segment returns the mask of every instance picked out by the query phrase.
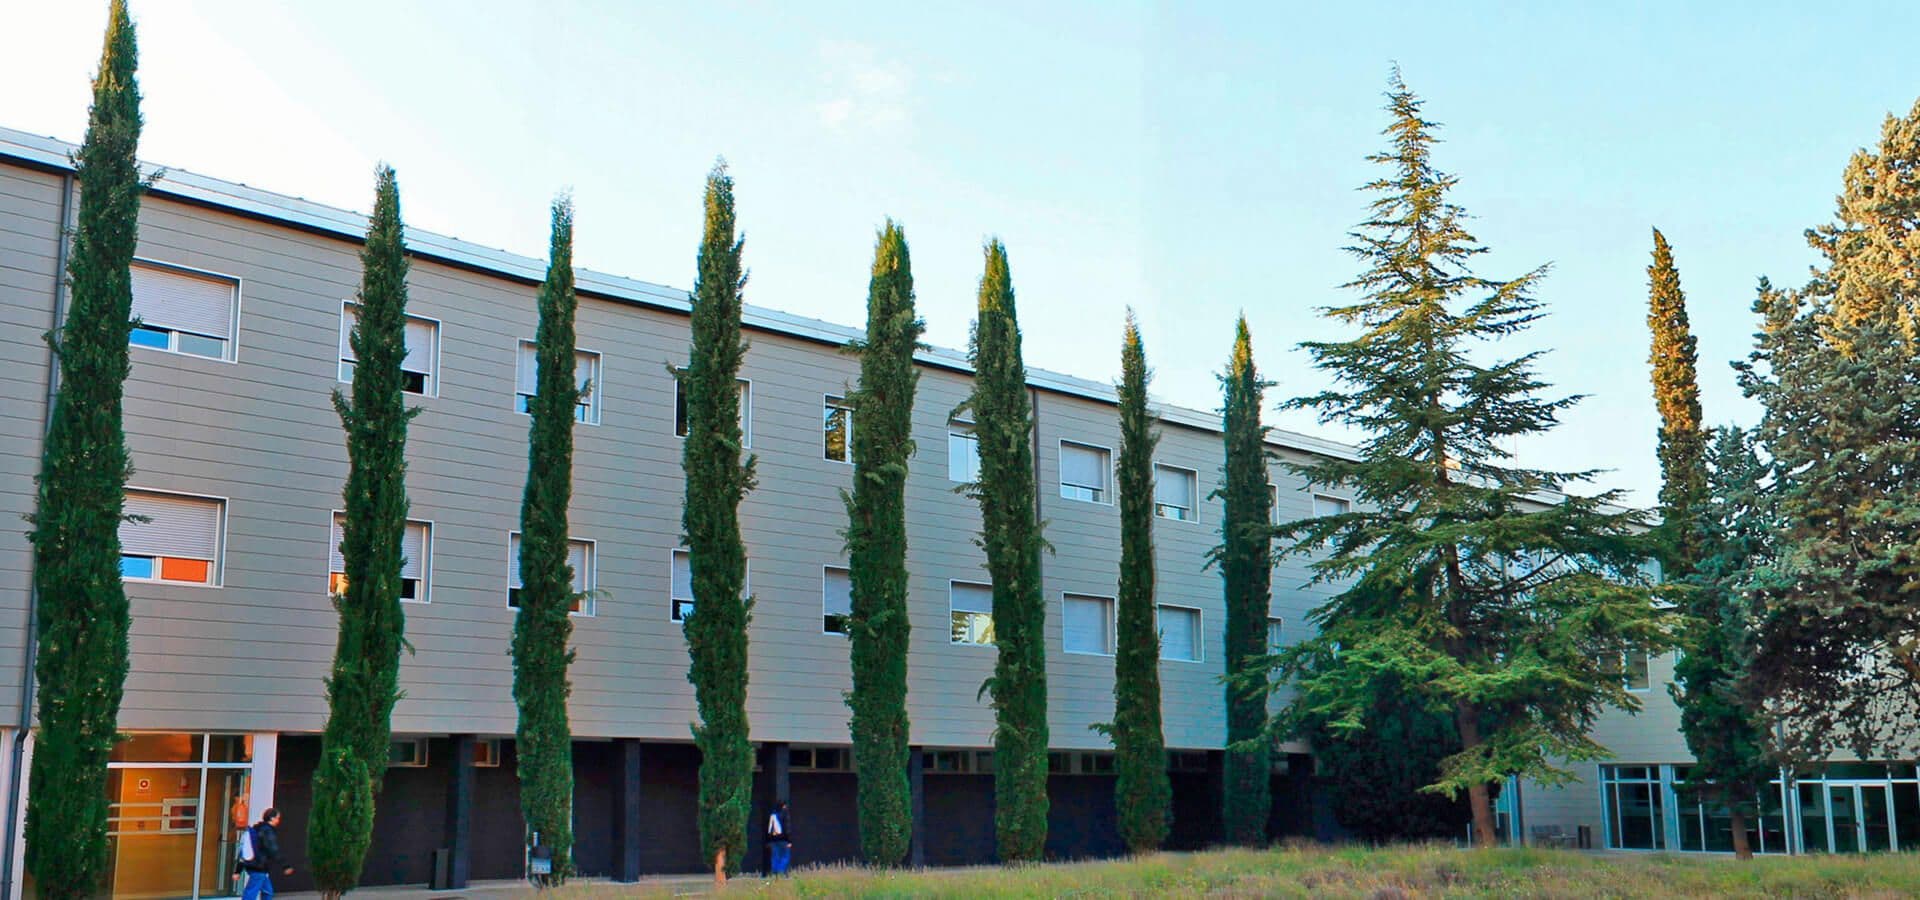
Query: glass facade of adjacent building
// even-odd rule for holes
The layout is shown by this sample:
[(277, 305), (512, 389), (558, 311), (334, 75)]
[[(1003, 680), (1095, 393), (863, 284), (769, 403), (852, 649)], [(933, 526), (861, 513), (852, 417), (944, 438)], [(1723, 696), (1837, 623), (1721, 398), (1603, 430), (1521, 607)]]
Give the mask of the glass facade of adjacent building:
[[(1747, 840), (1755, 853), (1846, 853), (1920, 849), (1920, 781), (1913, 763), (1833, 763), (1785, 779), (1775, 778), (1748, 809)], [(1599, 778), (1606, 848), (1622, 850), (1671, 850), (1683, 852), (1732, 852), (1731, 818), (1725, 805), (1688, 799), (1681, 790), (1691, 769), (1687, 764), (1601, 765)]]

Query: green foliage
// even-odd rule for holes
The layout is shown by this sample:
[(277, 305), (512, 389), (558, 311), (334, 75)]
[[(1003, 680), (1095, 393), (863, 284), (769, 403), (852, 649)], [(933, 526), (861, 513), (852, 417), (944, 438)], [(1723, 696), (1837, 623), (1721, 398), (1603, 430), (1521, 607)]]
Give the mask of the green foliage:
[(552, 851), (553, 874), (562, 880), (571, 874), (573, 784), (572, 741), (568, 712), (571, 621), (568, 614), (581, 597), (574, 589), (569, 556), (568, 514), (571, 494), (573, 428), (582, 386), (576, 383), (575, 299), (572, 260), (573, 211), (570, 200), (563, 198), (553, 204), (549, 269), (537, 298), (539, 314), (535, 345), (537, 363), (536, 392), (529, 405), (529, 463), (520, 515), (519, 566), (521, 585), (513, 638), (514, 696), (518, 710), (516, 744), (521, 806), (526, 825)]
[[(1454, 841), (1471, 815), (1463, 799), (1421, 790), (1439, 779), (1442, 760), (1462, 749), (1451, 717), (1421, 704), (1416, 693), (1388, 677), (1371, 682), (1372, 696), (1360, 716), (1361, 728), (1336, 730), (1326, 720), (1308, 717), (1301, 730), (1313, 746), (1318, 779), (1328, 786), (1332, 810), (1339, 822), (1359, 839), (1373, 843), (1400, 841)], [(1322, 654), (1308, 663), (1316, 670), (1342, 665), (1338, 654)]]
[(1762, 486), (1766, 471), (1748, 434), (1737, 428), (1715, 429), (1711, 445), (1708, 492), (1693, 524), (1701, 554), (1681, 598), (1687, 621), (1682, 637), (1684, 650), (1675, 666), (1676, 679), (1669, 689), (1681, 711), (1681, 728), (1695, 761), (1689, 772), (1686, 792), (1736, 807), (1743, 815), (1753, 815), (1753, 799), (1779, 774), (1764, 718), (1740, 681), (1749, 663), (1756, 617), (1752, 598), (1742, 584), (1766, 555), (1768, 531)]
[[(1561, 765), (1605, 756), (1588, 729), (1601, 709), (1639, 706), (1623, 685), (1623, 653), (1631, 648), (1659, 654), (1670, 646), (1668, 615), (1656, 610), (1641, 570), (1652, 547), (1637, 534), (1642, 517), (1614, 506), (1617, 495), (1569, 496), (1562, 490), (1589, 475), (1513, 467), (1504, 448), (1513, 439), (1548, 431), (1576, 398), (1541, 399), (1534, 354), (1486, 363), (1476, 358), (1488, 345), (1521, 334), (1543, 309), (1530, 294), (1543, 269), (1504, 282), (1476, 276), (1467, 263), (1486, 250), (1464, 229), (1465, 212), (1446, 198), (1455, 181), (1429, 164), (1434, 127), (1396, 72), (1388, 96), (1390, 150), (1370, 158), (1389, 171), (1367, 187), (1377, 196), (1351, 250), (1366, 268), (1349, 286), (1361, 299), (1325, 313), (1360, 332), (1353, 340), (1304, 344), (1335, 386), (1289, 404), (1363, 433), (1356, 457), (1289, 466), (1314, 485), (1337, 486), (1355, 495), (1352, 511), (1282, 525), (1290, 554), (1310, 556), (1314, 582), (1337, 585), (1341, 591), (1312, 614), (1320, 634), (1279, 654), (1276, 663), (1298, 690), (1283, 727), (1315, 716), (1337, 731), (1362, 730), (1376, 686), (1389, 678), (1414, 693), (1410, 701), (1451, 715), (1462, 749), (1446, 759), (1431, 791), (1468, 794), (1478, 842), (1489, 847), (1495, 837), (1489, 787), (1514, 774), (1551, 784), (1571, 777)], [(1342, 666), (1316, 671), (1307, 661), (1338, 650)]]
[(122, 423), (123, 384), (129, 371), (131, 296), (129, 269), (134, 250), (142, 184), (136, 159), (141, 123), (135, 32), (123, 1), (112, 2), (85, 138), (74, 160), (81, 190), (78, 225), (68, 266), (72, 301), (63, 327), (48, 339), (59, 362), (59, 384), (46, 434), (31, 533), (37, 626), (38, 735), (31, 768), (26, 825), (26, 864), (42, 897), (92, 897), (105, 878), (108, 856), (108, 763), (129, 664), (130, 612), (121, 581), (118, 533), (130, 464)]
[(1877, 148), (1858, 150), (1847, 167), (1833, 222), (1808, 231), (1809, 242), (1822, 258), (1805, 287), (1782, 292), (1763, 282), (1754, 310), (1763, 318), (1756, 350), (1742, 374), (1743, 388), (1765, 408), (1757, 438), (1774, 471), (1767, 503), (1774, 520), (1773, 549), (1749, 582), (1763, 604), (1749, 683), (1754, 696), (1765, 698), (1793, 759), (1819, 759), (1841, 744), (1864, 758), (1910, 758), (1917, 748), (1912, 722), (1920, 708), (1920, 609), (1913, 588), (1920, 573), (1920, 417), (1920, 245), (1913, 240), (1913, 223), (1920, 212), (1920, 102), (1904, 117), (1887, 117)]
[(684, 624), (700, 722), (692, 731), (700, 752), (699, 823), (702, 851), (710, 861), (725, 852), (728, 874), (737, 873), (745, 852), (751, 799), (753, 754), (746, 711), (748, 679), (748, 624), (753, 600), (744, 594), (746, 556), (737, 513), (742, 498), (754, 487), (755, 458), (743, 455), (737, 378), (746, 349), (741, 326), (745, 277), (741, 262), (743, 239), (737, 239), (733, 183), (722, 162), (707, 176), (705, 225), (692, 301), (690, 364), (677, 375), (686, 402), (688, 431), (682, 454), (687, 487), (683, 516), (684, 539), (689, 550), (695, 608)]
[(850, 521), (846, 532), (852, 598), (848, 629), (851, 646), (852, 691), (845, 699), (852, 711), (850, 726), (858, 788), (859, 827), (863, 857), (870, 865), (896, 866), (907, 856), (912, 832), (911, 794), (907, 774), (910, 731), (906, 702), (909, 637), (905, 483), (913, 450), (912, 413), (918, 374), (912, 358), (924, 326), (916, 314), (909, 251), (903, 229), (890, 219), (877, 238), (870, 282), (866, 337), (852, 348), (860, 354), (860, 382), (853, 396), (852, 460), (855, 468), (853, 490), (842, 494)]
[(1168, 835), (1171, 792), (1163, 733), (1155, 591), (1156, 580), (1153, 535), (1155, 508), (1154, 451), (1159, 439), (1148, 405), (1149, 371), (1137, 322), (1129, 309), (1121, 355), (1122, 376), (1118, 391), (1121, 438), (1117, 477), (1121, 526), (1121, 552), (1118, 596), (1113, 723), (1095, 727), (1109, 735), (1115, 748), (1115, 801), (1120, 835), (1132, 853), (1147, 853), (1158, 850)]
[(314, 802), (307, 825), (312, 874), (323, 896), (337, 899), (357, 884), (365, 857), (371, 845), (375, 813), (374, 772), (385, 769), (384, 756), (377, 770), (354, 756), (351, 746), (340, 744), (324, 749), (321, 763), (316, 769), (312, 782)]
[(332, 398), (346, 434), (349, 468), (344, 494), (344, 523), (341, 546), (346, 586), (333, 599), (340, 618), (335, 658), (326, 686), (329, 711), (316, 778), (315, 810), (333, 809), (341, 817), (327, 828), (310, 829), (308, 846), (320, 892), (348, 891), (357, 883), (371, 832), (371, 799), (365, 817), (358, 813), (356, 774), (370, 795), (377, 793), (389, 753), (391, 712), (398, 697), (399, 654), (404, 644), (404, 615), (401, 605), (402, 545), (409, 505), (405, 487), (407, 422), (419, 411), (405, 406), (403, 388), (408, 262), (395, 172), (383, 165), (377, 171), (376, 203), (362, 252), (363, 280), (357, 299), (359, 317), (349, 339), (356, 359), (350, 399), (336, 389)]
[(1648, 270), (1650, 282), (1648, 323), (1651, 334), (1650, 360), (1656, 405), (1662, 421), (1658, 436), (1658, 454), (1663, 475), (1660, 503), (1664, 577), (1677, 581), (1689, 577), (1700, 556), (1699, 531), (1693, 523), (1707, 495), (1706, 444), (1698, 386), (1696, 339), (1691, 335), (1684, 297), (1670, 247), (1658, 229), (1653, 230), (1653, 263)]
[(974, 389), (963, 409), (971, 409), (980, 456), (979, 481), (968, 489), (983, 510), (980, 541), (993, 585), (993, 618), (997, 647), (995, 670), (982, 689), (991, 693), (995, 716), (995, 819), (998, 857), (1003, 862), (1033, 861), (1043, 856), (1047, 829), (1047, 754), (1049, 746), (1041, 560), (1045, 544), (1037, 516), (1032, 423), (1013, 289), (1005, 248), (996, 238), (988, 243), (969, 355), (975, 372)]
[(1227, 370), (1222, 376), (1225, 461), (1221, 486), (1214, 494), (1223, 500), (1222, 542), (1210, 552), (1210, 559), (1222, 572), (1225, 610), (1227, 740), (1223, 820), (1227, 841), (1248, 846), (1265, 845), (1271, 806), (1267, 692), (1261, 682), (1267, 666), (1267, 629), (1271, 591), (1272, 496), (1265, 443), (1266, 427), (1259, 421), (1266, 383), (1259, 378), (1252, 356), (1250, 333), (1243, 315), (1237, 322), (1235, 341)]

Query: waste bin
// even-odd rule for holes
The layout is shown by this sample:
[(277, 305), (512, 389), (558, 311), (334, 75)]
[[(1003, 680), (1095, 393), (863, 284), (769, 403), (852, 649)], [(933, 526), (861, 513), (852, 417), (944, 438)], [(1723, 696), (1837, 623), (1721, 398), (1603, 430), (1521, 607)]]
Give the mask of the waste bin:
[(1585, 850), (1592, 849), (1593, 844), (1592, 839), (1592, 827), (1586, 824), (1582, 824), (1577, 827), (1577, 845), (1579, 849)]

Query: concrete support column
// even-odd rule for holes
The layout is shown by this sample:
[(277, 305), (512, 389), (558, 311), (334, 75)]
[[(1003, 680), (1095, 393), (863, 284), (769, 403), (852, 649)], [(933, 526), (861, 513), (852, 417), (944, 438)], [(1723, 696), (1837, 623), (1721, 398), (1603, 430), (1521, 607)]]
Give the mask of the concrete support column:
[(924, 779), (924, 751), (918, 747), (910, 747), (908, 758), (908, 773), (910, 789), (911, 835), (910, 852), (908, 862), (914, 868), (924, 868), (926, 864), (926, 827)]
[(638, 882), (640, 875), (641, 836), (639, 827), (641, 811), (642, 744), (636, 739), (624, 738), (615, 740), (617, 773), (613, 840), (614, 844), (613, 881), (625, 883)]
[(444, 842), (449, 854), (447, 889), (467, 889), (471, 870), (471, 830), (475, 769), (476, 739), (472, 734), (452, 735), (444, 832)]

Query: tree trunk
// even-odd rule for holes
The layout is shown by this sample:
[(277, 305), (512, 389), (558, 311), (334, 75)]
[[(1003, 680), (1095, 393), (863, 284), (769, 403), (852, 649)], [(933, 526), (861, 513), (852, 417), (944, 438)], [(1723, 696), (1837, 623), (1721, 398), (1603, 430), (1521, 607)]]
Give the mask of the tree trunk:
[[(1468, 786), (1468, 794), (1473, 822), (1473, 844), (1476, 849), (1491, 849), (1497, 846), (1497, 835), (1488, 785), (1484, 782), (1476, 782)], [(1483, 743), (1479, 732), (1478, 711), (1469, 704), (1462, 702), (1456, 706), (1456, 723), (1461, 738), (1463, 752), (1470, 753)]]
[(1730, 805), (1730, 823), (1733, 849), (1737, 859), (1748, 860), (1753, 856), (1751, 847), (1748, 841), (1746, 816), (1738, 807)]
[(714, 882), (716, 890), (725, 888), (727, 881), (726, 870), (727, 850), (723, 847), (716, 852), (714, 860)]

